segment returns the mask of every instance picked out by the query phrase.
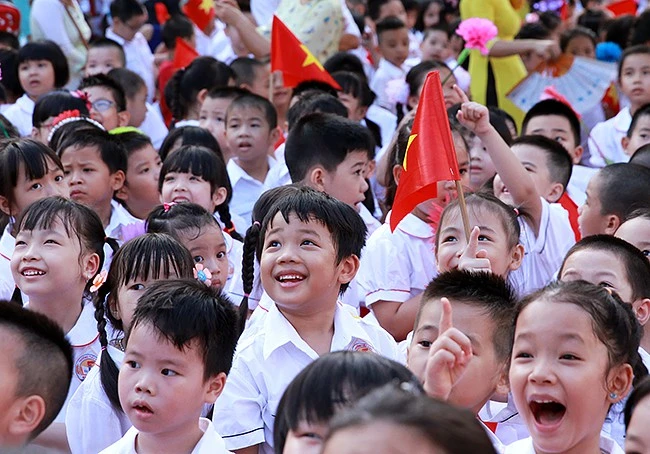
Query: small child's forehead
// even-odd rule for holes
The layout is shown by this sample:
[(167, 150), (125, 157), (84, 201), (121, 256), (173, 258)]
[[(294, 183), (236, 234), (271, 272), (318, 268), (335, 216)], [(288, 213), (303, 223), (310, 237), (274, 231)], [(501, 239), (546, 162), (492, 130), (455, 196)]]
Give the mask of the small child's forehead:
[(266, 123), (266, 118), (265, 113), (261, 107), (254, 106), (248, 105), (231, 105), (228, 109), (227, 115), (229, 120), (230, 119), (234, 118), (246, 120), (253, 119), (260, 119)]
[(88, 51), (88, 58), (94, 57), (95, 58), (114, 58), (121, 61), (120, 55), (120, 51), (116, 47), (110, 46), (101, 46), (99, 47), (91, 47)]
[(100, 99), (106, 99), (110, 101), (115, 102), (112, 90), (105, 86), (101, 85), (96, 85), (98, 86), (87, 87), (83, 89), (88, 95), (91, 99), (93, 101)]

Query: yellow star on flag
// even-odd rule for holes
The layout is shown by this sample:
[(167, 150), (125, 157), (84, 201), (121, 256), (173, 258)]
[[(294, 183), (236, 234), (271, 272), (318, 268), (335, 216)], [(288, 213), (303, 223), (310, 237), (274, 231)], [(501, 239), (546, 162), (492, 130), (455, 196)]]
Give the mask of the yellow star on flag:
[(403, 167), (406, 172), (407, 169), (407, 161), (408, 151), (413, 141), (414, 141), (418, 134), (411, 134), (408, 139), (407, 146), (403, 163)]
[(206, 13), (209, 13), (211, 9), (212, 9), (214, 5), (213, 0), (201, 0), (199, 7), (202, 10)]
[(322, 71), (324, 71), (324, 69), (321, 63), (314, 56), (304, 44), (299, 45), (303, 51), (304, 51), (306, 55), (305, 59), (302, 64), (302, 67), (305, 67), (314, 64)]

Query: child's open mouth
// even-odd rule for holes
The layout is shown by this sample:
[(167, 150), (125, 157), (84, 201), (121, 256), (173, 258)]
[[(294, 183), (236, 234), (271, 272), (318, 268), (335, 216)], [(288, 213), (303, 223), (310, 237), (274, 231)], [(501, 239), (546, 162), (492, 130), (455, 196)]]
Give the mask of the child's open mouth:
[(296, 285), (305, 279), (305, 276), (297, 273), (288, 273), (284, 274), (280, 274), (276, 276), (276, 280), (282, 284), (288, 286)]
[(552, 426), (558, 424), (562, 419), (566, 412), (566, 408), (563, 404), (549, 400), (543, 401), (532, 401), (529, 403), (529, 407), (537, 423), (543, 426)]

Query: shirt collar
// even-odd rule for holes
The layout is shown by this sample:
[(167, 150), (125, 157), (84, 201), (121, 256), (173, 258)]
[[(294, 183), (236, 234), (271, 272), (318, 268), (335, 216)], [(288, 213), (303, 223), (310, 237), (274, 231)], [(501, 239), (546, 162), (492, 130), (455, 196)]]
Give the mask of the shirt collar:
[(620, 132), (625, 133), (628, 131), (632, 118), (629, 107), (625, 107), (615, 116), (613, 121), (615, 129)]
[(108, 28), (105, 33), (106, 38), (112, 39), (113, 40), (117, 42), (121, 45), (124, 46), (127, 42), (125, 39), (115, 33), (112, 29), (113, 28)]
[(132, 216), (124, 207), (114, 200), (111, 200), (111, 215), (108, 226), (105, 229), (105, 233), (108, 237), (122, 240), (122, 234), (121, 227), (125, 225), (136, 223), (141, 223), (142, 221)]
[[(409, 213), (401, 220), (397, 226), (398, 229), (412, 236), (420, 238), (431, 238), (435, 237), (435, 231), (431, 225), (423, 221), (411, 213)], [(386, 223), (389, 223), (392, 212), (387, 215)]]
[(11, 223), (6, 226), (2, 235), (0, 238), (0, 255), (9, 260), (11, 260), (11, 257), (15, 248), (15, 238), (10, 234), (9, 230), (11, 226)]
[(82, 347), (92, 343), (98, 338), (97, 323), (94, 316), (94, 307), (92, 303), (88, 301), (84, 301), (84, 306), (78, 319), (75, 324), (66, 336), (73, 347)]
[[(266, 183), (266, 181), (262, 183), (252, 177), (245, 171), (239, 165), (236, 161), (237, 160), (233, 158), (228, 161), (227, 168), (228, 174), (231, 182), (231, 186), (234, 188), (239, 180), (241, 179), (260, 184)], [(275, 159), (269, 156), (267, 160), (269, 166), (269, 170), (274, 167), (277, 162)], [(267, 175), (268, 178), (268, 172)]]

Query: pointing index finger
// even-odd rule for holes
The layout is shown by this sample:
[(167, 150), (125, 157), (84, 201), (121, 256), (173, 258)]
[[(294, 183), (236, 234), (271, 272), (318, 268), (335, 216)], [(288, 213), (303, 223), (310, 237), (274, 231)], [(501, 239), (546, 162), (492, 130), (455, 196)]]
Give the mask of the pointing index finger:
[(456, 84), (454, 84), (453, 87), (453, 89), (456, 93), (461, 99), (461, 103), (465, 103), (470, 101), (466, 93)]
[(441, 300), (442, 308), (442, 312), (439, 324), (439, 334), (441, 334), (453, 327), (452, 310), (451, 305), (449, 301), (446, 297), (442, 297)]

